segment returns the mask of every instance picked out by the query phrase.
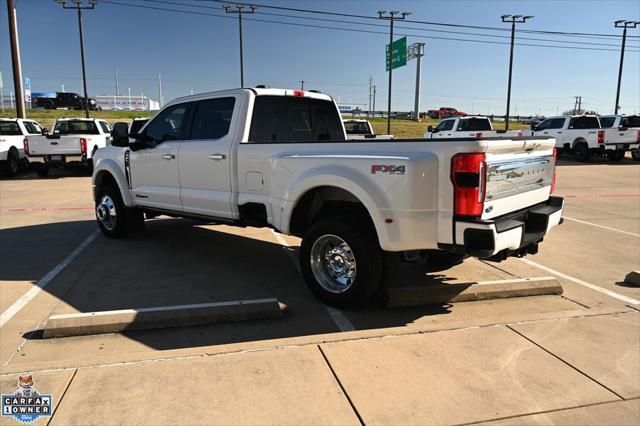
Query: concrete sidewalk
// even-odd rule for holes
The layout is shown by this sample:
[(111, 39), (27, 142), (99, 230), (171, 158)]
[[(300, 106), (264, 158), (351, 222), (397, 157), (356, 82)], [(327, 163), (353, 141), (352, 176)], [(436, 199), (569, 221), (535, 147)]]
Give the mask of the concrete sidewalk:
[[(53, 394), (55, 409), (51, 424), (167, 424), (453, 424), (487, 422), (502, 424), (639, 424), (640, 415), (640, 313), (621, 314), (478, 328), (341, 341), (208, 356), (198, 356), (32, 373), (38, 391)], [(0, 382), (3, 393), (15, 390), (18, 375), (5, 375)], [(11, 419), (3, 418), (1, 424), (15, 424)]]

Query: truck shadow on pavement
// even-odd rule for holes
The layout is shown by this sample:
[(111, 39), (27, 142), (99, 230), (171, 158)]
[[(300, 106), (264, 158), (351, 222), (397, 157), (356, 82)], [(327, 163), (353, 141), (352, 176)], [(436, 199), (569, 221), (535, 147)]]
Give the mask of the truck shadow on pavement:
[[(266, 298), (275, 297), (288, 306), (282, 319), (126, 332), (124, 336), (157, 350), (204, 346), (339, 332), (324, 306), (309, 291), (292, 260), (291, 251), (297, 249), (278, 245), (269, 229), (206, 226), (189, 220), (175, 219), (156, 219), (147, 222), (147, 230), (123, 240), (112, 240), (100, 235), (42, 289), (60, 301), (29, 320), (36, 324), (52, 315), (60, 314)], [(37, 282), (96, 229), (92, 220), (46, 224), (0, 230), (2, 265), (0, 276), (3, 287), (19, 281)], [(356, 311), (358, 318), (367, 318), (358, 329), (404, 326), (422, 317), (450, 313), (449, 304), (422, 307), (386, 309), (374, 306)], [(407, 265), (397, 276), (416, 285), (432, 285), (445, 283), (456, 278), (423, 265)], [(28, 339), (39, 339), (38, 330), (30, 330), (23, 335)]]
[(573, 155), (567, 154), (561, 154), (558, 158), (558, 166), (590, 166), (601, 165), (612, 166), (631, 165), (635, 165), (640, 166), (640, 161), (635, 161), (628, 155), (624, 158), (619, 161), (611, 161), (606, 157), (592, 156), (588, 162), (580, 162), (574, 159)]

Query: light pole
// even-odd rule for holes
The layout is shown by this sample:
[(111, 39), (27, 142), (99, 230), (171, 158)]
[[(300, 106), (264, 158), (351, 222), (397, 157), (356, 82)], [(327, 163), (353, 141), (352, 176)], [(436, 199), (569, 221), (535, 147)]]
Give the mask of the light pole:
[[(24, 99), (24, 89), (21, 63), (16, 13), (15, 0), (7, 0), (9, 32), (11, 51), (12, 64), (14, 88), (16, 97), (16, 117), (21, 118), (26, 118), (26, 115)], [(13, 103), (13, 96), (12, 98), (12, 105)]]
[(422, 58), (424, 54), (425, 43), (415, 43), (410, 45), (408, 49), (408, 61), (414, 58), (417, 60), (416, 69), (416, 84), (415, 91), (414, 114), (414, 121), (420, 121), (419, 112), (420, 101), (421, 81), (421, 66)]
[(513, 15), (501, 15), (502, 22), (508, 22), (512, 24), (511, 33), (510, 59), (509, 66), (508, 88), (507, 97), (507, 103), (505, 119), (505, 130), (509, 130), (509, 120), (511, 91), (512, 77), (512, 73), (513, 57), (514, 49), (515, 31), (516, 23), (525, 23), (527, 19), (533, 18), (533, 16)]
[(84, 52), (83, 30), (82, 19), (82, 10), (90, 9), (94, 9), (98, 0), (88, 0), (88, 6), (82, 6), (82, 0), (70, 0), (74, 4), (70, 6), (66, 4), (66, 0), (56, 0), (56, 2), (62, 5), (64, 9), (76, 9), (77, 11), (79, 31), (82, 69), (84, 94), (84, 106), (86, 118), (89, 118), (89, 106), (87, 90), (86, 72)]
[(614, 110), (614, 114), (618, 115), (619, 105), (619, 101), (621, 85), (622, 72), (623, 68), (624, 54), (626, 42), (627, 30), (629, 28), (635, 28), (640, 22), (636, 21), (631, 21), (619, 20), (614, 22), (616, 28), (623, 28), (623, 35), (622, 40), (620, 62), (619, 67), (617, 87), (615, 105)]
[(129, 106), (129, 110), (132, 110), (131, 97), (131, 88), (128, 88), (128, 98)]
[(243, 42), (242, 19), (242, 13), (254, 13), (258, 6), (253, 5), (249, 5), (250, 11), (244, 11), (244, 5), (240, 4), (236, 4), (236, 10), (232, 9), (231, 5), (227, 4), (224, 4), (223, 7), (227, 13), (234, 13), (238, 14), (239, 30), (240, 61), (240, 76), (241, 88), (244, 87), (243, 62)]
[(387, 15), (387, 11), (378, 11), (378, 18), (388, 20), (390, 21), (390, 30), (389, 53), (389, 70), (388, 93), (387, 127), (387, 134), (391, 134), (391, 119), (390, 115), (391, 107), (392, 85), (393, 54), (393, 28), (395, 20), (403, 20), (412, 13), (410, 12), (389, 11)]

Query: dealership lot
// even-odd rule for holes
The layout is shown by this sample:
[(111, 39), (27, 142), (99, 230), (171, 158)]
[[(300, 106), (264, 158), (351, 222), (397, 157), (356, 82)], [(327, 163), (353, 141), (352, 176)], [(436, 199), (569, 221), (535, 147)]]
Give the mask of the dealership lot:
[[(2, 314), (0, 353), (2, 394), (14, 390), (18, 373), (32, 373), (38, 391), (53, 394), (55, 413), (51, 423), (203, 424), (214, 423), (457, 424), (489, 421), (540, 424), (552, 422), (637, 424), (640, 414), (640, 288), (622, 282), (627, 272), (640, 269), (640, 167), (628, 158), (619, 163), (595, 159), (587, 165), (561, 160), (556, 192), (566, 198), (565, 222), (543, 242), (538, 255), (496, 263), (470, 259), (450, 269), (404, 264), (396, 270), (392, 286), (419, 286), (553, 276), (562, 283), (564, 294), (403, 308), (371, 307), (353, 312), (324, 307), (306, 288), (297, 268), (297, 240), (263, 228), (236, 228), (165, 218), (147, 221), (147, 230), (127, 240), (108, 240), (97, 232), (92, 205), (90, 179), (83, 170), (54, 171), (44, 180), (29, 172), (0, 183), (0, 310)], [(42, 340), (41, 331), (49, 315), (266, 298), (274, 297), (288, 306), (284, 317), (279, 319)], [(176, 395), (188, 396), (190, 403), (181, 405)]]

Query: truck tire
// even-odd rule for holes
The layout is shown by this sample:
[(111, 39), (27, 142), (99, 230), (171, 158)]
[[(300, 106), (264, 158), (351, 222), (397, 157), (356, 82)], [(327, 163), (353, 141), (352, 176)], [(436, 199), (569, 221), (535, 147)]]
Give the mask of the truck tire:
[(36, 167), (36, 172), (38, 176), (42, 177), (46, 177), (49, 173), (49, 165), (45, 163), (38, 163)]
[(621, 150), (608, 150), (607, 155), (608, 159), (613, 162), (618, 162), (622, 160), (623, 159), (625, 155), (625, 151)]
[(11, 177), (15, 176), (19, 170), (19, 156), (17, 150), (13, 147), (7, 152), (7, 159), (4, 166), (6, 176)]
[(103, 234), (110, 238), (123, 238), (131, 231), (144, 229), (144, 217), (141, 211), (136, 208), (129, 208), (124, 205), (119, 189), (109, 185), (99, 187), (97, 194), (95, 208), (98, 225)]
[(636, 161), (640, 161), (640, 149), (635, 149), (631, 151), (632, 159)]
[(55, 107), (54, 103), (50, 101), (47, 101), (43, 103), (43, 108), (46, 110), (51, 110), (55, 109)]
[(583, 142), (579, 142), (574, 146), (573, 151), (574, 156), (577, 161), (582, 162), (588, 162), (590, 158), (590, 153), (589, 148), (587, 143)]
[(300, 250), (300, 264), (302, 273), (306, 283), (315, 296), (328, 305), (343, 308), (353, 308), (361, 306), (371, 300), (382, 283), (383, 277), (383, 252), (379, 245), (374, 229), (370, 226), (363, 225), (361, 221), (351, 219), (329, 218), (320, 221), (313, 225), (304, 236)]

